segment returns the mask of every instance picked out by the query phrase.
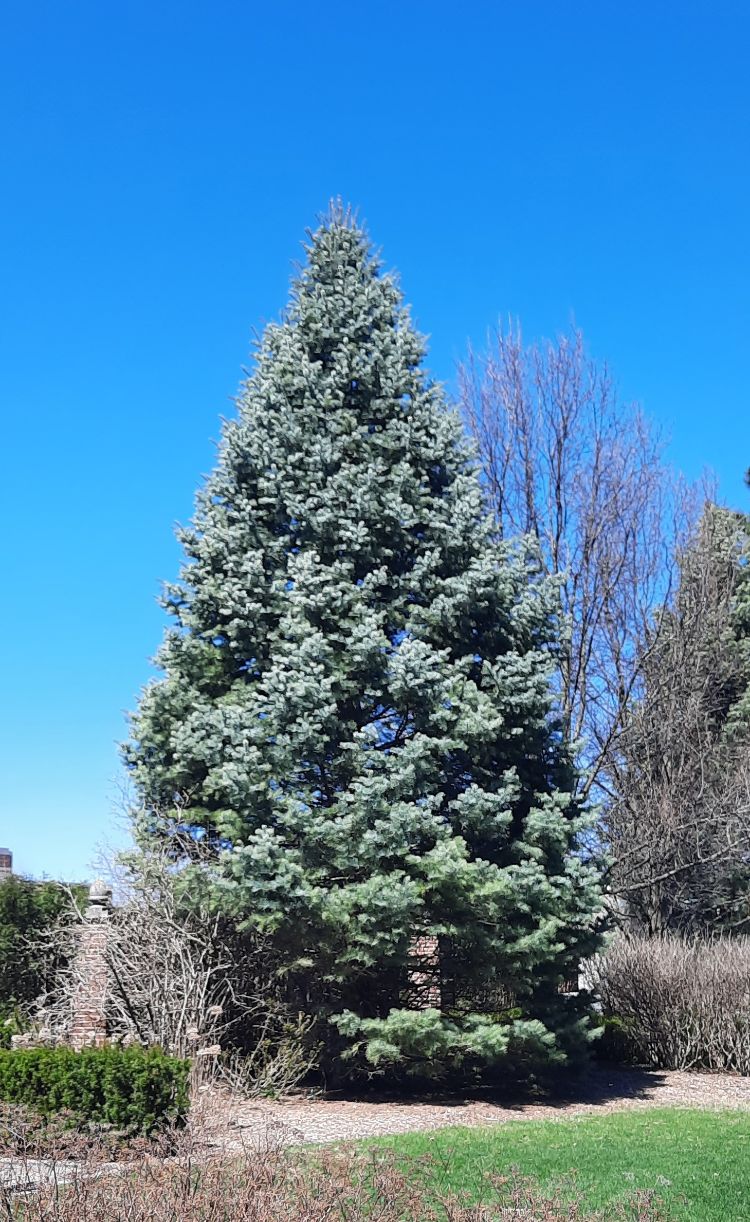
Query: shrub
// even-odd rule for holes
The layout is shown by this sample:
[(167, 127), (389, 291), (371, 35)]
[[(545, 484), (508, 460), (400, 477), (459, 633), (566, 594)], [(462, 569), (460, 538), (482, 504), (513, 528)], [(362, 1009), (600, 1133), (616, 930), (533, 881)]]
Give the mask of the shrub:
[(0, 891), (0, 1012), (5, 1017), (18, 1005), (27, 1005), (47, 990), (62, 965), (64, 950), (60, 946), (52, 955), (44, 943), (43, 932), (54, 929), (63, 918), (74, 912), (73, 903), (85, 904), (86, 888), (80, 885), (67, 886), (53, 881), (35, 881), (14, 875), (3, 881)]
[(166, 1159), (148, 1157), (129, 1166), (127, 1172), (113, 1175), (92, 1164), (74, 1171), (53, 1165), (48, 1183), (32, 1194), (22, 1190), (16, 1195), (0, 1186), (0, 1215), (29, 1222), (99, 1222), (103, 1219), (127, 1219), (131, 1222), (254, 1222), (396, 1222), (411, 1219), (415, 1222), (497, 1222), (501, 1219), (537, 1222), (659, 1222), (666, 1218), (652, 1194), (635, 1193), (629, 1200), (609, 1206), (606, 1213), (588, 1211), (573, 1182), (548, 1189), (515, 1174), (489, 1176), (480, 1204), (446, 1190), (440, 1166), (428, 1159), (403, 1159), (388, 1151), (362, 1155), (350, 1150), (326, 1150), (302, 1156), (276, 1148), (226, 1153), (198, 1159), (187, 1144), (182, 1157)]
[(136, 1160), (148, 1152), (166, 1156), (178, 1151), (185, 1127), (172, 1126), (154, 1130), (148, 1133), (123, 1131), (89, 1121), (83, 1127), (79, 1117), (64, 1110), (45, 1116), (20, 1104), (0, 1103), (0, 1159), (9, 1157), (26, 1161), (31, 1160), (73, 1161), (94, 1163)]
[(629, 1035), (629, 1024), (618, 1017), (607, 1015), (600, 1020), (599, 1035), (594, 1045), (594, 1051), (597, 1059), (607, 1062), (622, 1063), (630, 1063), (639, 1059)]
[(11, 1047), (11, 1040), (12, 1036), (20, 1034), (26, 1029), (27, 1023), (24, 1015), (18, 1006), (11, 1002), (0, 1002), (0, 1049), (7, 1049)]
[(0, 1050), (0, 1099), (9, 1103), (22, 1104), (45, 1116), (65, 1111), (79, 1121), (104, 1123), (120, 1130), (149, 1132), (158, 1127), (183, 1120), (188, 1108), (188, 1062), (170, 1057), (157, 1048), (107, 1046), (76, 1051), (66, 1047)]
[(621, 935), (590, 966), (592, 984), (600, 996), (605, 1023), (605, 1038), (630, 1053), (640, 1063), (660, 1068), (732, 1071), (750, 1075), (750, 938), (686, 939), (671, 935), (651, 939)]

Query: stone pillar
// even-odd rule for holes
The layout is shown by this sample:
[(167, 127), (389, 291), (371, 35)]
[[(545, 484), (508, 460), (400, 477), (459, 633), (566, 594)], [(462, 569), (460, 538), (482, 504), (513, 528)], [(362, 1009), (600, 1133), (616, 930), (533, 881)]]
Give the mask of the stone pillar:
[(100, 880), (96, 880), (89, 888), (89, 904), (85, 912), (76, 958), (75, 969), (78, 980), (77, 989), (73, 1001), (73, 1008), (69, 1038), (71, 1046), (77, 1050), (85, 1046), (99, 1046), (107, 1039), (105, 1005), (108, 974), (106, 956), (111, 906), (111, 890)]
[(0, 848), (0, 882), (12, 875), (12, 853), (10, 849), (4, 848)]
[(412, 1004), (419, 1009), (433, 1008), (442, 1009), (439, 943), (436, 935), (423, 935), (412, 940), (410, 951), (409, 988)]

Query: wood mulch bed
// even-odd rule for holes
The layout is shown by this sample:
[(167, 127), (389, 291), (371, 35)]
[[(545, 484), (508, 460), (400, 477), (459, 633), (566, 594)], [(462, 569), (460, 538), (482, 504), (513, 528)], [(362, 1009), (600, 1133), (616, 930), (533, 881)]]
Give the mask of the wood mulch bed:
[(405, 1100), (386, 1097), (348, 1098), (340, 1096), (316, 1097), (299, 1096), (283, 1101), (240, 1102), (208, 1089), (195, 1112), (191, 1126), (197, 1140), (226, 1148), (270, 1140), (282, 1144), (337, 1142), (352, 1139), (438, 1129), (453, 1126), (488, 1126), (515, 1120), (556, 1119), (659, 1107), (750, 1110), (750, 1078), (721, 1074), (669, 1071), (640, 1071), (619, 1069), (595, 1069), (563, 1096), (538, 1100), (502, 1100), (485, 1095)]

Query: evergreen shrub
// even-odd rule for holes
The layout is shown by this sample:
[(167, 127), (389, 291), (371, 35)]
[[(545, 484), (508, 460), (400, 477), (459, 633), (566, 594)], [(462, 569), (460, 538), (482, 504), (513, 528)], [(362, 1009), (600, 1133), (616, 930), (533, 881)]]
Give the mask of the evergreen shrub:
[(45, 1116), (64, 1111), (81, 1121), (103, 1123), (121, 1130), (149, 1132), (164, 1125), (183, 1121), (188, 1109), (188, 1062), (169, 1056), (158, 1048), (122, 1047), (113, 1045), (77, 1051), (67, 1047), (0, 1050), (0, 1101), (24, 1105)]

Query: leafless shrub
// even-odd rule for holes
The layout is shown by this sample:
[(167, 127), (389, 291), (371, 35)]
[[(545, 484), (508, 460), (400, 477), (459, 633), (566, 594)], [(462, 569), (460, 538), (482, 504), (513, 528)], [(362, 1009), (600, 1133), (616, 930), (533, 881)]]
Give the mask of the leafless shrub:
[(0, 1155), (20, 1160), (21, 1166), (32, 1160), (54, 1159), (58, 1162), (72, 1161), (82, 1166), (99, 1165), (104, 1162), (133, 1161), (148, 1154), (166, 1156), (173, 1153), (182, 1139), (180, 1130), (167, 1128), (148, 1135), (116, 1130), (109, 1125), (91, 1122), (83, 1124), (79, 1115), (63, 1111), (44, 1116), (23, 1105), (0, 1103)]
[(250, 1045), (246, 1044), (242, 1050), (230, 1050), (212, 1063), (212, 1076), (214, 1081), (243, 1097), (278, 1097), (287, 1093), (305, 1079), (314, 1067), (317, 1053), (316, 1049), (311, 1043), (312, 1019), (304, 1014), (291, 1015), (277, 1009), (267, 1016), (267, 1022)]
[(685, 939), (666, 935), (650, 938), (618, 935), (589, 968), (592, 984), (600, 997), (604, 1014), (620, 1019), (640, 1062), (659, 1068), (729, 1071), (750, 1075), (750, 938)]
[[(310, 1020), (292, 1010), (285, 1001), (273, 957), (261, 939), (240, 933), (234, 923), (215, 912), (207, 897), (202, 896), (192, 873), (189, 901), (176, 859), (181, 851), (173, 839), (168, 848), (155, 844), (111, 864), (110, 873), (117, 900), (109, 921), (106, 954), (108, 972), (105, 998), (106, 1028), (112, 1041), (157, 1045), (175, 1055), (192, 1059), (194, 1088), (216, 1079), (246, 1094), (281, 1094), (297, 1085), (310, 1070), (315, 1057)], [(40, 1000), (36, 1008), (34, 1039), (65, 1040), (70, 1029), (73, 1000), (81, 985), (81, 967), (74, 950), (83, 914), (73, 907), (46, 935), (50, 953), (60, 959), (59, 944), (66, 944), (65, 970), (57, 976), (53, 989)], [(192, 866), (201, 864), (201, 846), (190, 838), (189, 851)]]
[[(239, 1154), (210, 1156), (189, 1147), (170, 1157), (145, 1156), (117, 1170), (106, 1164), (78, 1166), (48, 1164), (41, 1184), (34, 1185), (35, 1166), (29, 1163), (27, 1179), (21, 1173), (14, 1188), (0, 1186), (0, 1218), (22, 1222), (101, 1222), (109, 1218), (129, 1222), (289, 1222), (404, 1222), (497, 1222), (501, 1219), (524, 1219), (528, 1222), (603, 1222), (604, 1215), (587, 1211), (573, 1184), (549, 1192), (516, 1174), (491, 1176), (480, 1204), (448, 1191), (440, 1165), (430, 1159), (406, 1160), (389, 1150), (364, 1154), (351, 1150), (322, 1149), (314, 1154), (285, 1151), (271, 1145)], [(651, 1194), (637, 1194), (628, 1203), (611, 1207), (605, 1216), (611, 1221), (658, 1222), (664, 1217)]]

